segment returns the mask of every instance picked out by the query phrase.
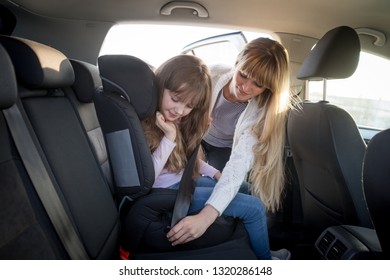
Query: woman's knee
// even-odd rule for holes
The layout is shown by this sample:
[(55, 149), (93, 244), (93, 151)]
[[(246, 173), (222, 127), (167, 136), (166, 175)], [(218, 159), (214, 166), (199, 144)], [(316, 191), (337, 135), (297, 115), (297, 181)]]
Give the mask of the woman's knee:
[(258, 210), (259, 211), (264, 214), (266, 213), (266, 211), (264, 203), (259, 198), (252, 195), (251, 194), (251, 198), (253, 199), (253, 204), (257, 206), (256, 207)]
[(262, 201), (258, 198), (252, 195), (242, 194), (240, 194), (236, 195), (242, 197), (241, 199), (245, 200), (245, 204), (250, 208), (250, 212), (257, 216), (259, 215), (262, 216), (262, 215), (265, 216), (266, 214), (265, 206), (264, 205)]
[(253, 196), (240, 193), (239, 192), (236, 196), (225, 210), (224, 213), (226, 215), (241, 218), (247, 221), (253, 221), (257, 220), (264, 218), (265, 220), (265, 208), (262, 202), (257, 198)]

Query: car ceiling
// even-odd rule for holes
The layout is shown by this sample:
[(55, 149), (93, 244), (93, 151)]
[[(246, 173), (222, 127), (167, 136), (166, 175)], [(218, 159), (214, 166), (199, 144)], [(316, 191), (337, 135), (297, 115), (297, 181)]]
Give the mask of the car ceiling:
[(173, 15), (169, 19), (165, 16), (160, 15), (160, 8), (170, 1), (158, 0), (109, 0), (22, 0), (13, 0), (12, 2), (23, 7), (31, 12), (49, 17), (68, 19), (79, 19), (95, 21), (104, 21), (115, 22), (139, 20), (143, 21), (166, 20), (180, 20), (206, 24), (241, 26), (256, 28), (260, 27), (268, 30), (302, 34), (311, 37), (319, 38), (328, 30), (335, 26), (346, 25), (353, 27), (368, 27), (380, 29), (388, 35), (390, 30), (389, 14), (390, 10), (390, 0), (329, 0), (325, 1), (309, 0), (278, 0), (274, 1), (264, 0), (212, 0), (208, 1), (202, 0), (196, 1), (208, 10), (209, 18), (188, 17), (187, 13), (177, 12), (177, 16)]
[[(126, 22), (190, 24), (263, 31), (273, 34), (298, 34), (303, 37), (320, 38), (329, 30), (337, 26), (346, 25), (355, 28), (370, 28), (382, 32), (387, 39), (390, 35), (390, 0), (321, 0), (239, 0), (200, 0), (196, 2), (206, 8), (209, 14), (208, 18), (202, 18), (193, 14), (193, 10), (185, 9), (176, 9), (168, 16), (160, 14), (161, 8), (170, 1), (166, 0), (72, 0), (15, 0), (11, 1), (5, 0), (0, 0), (0, 2), (11, 2), (18, 8), (43, 17), (65, 20), (79, 20), (112, 24)], [(390, 57), (390, 49), (388, 41), (383, 47), (373, 46), (374, 37), (364, 34), (360, 36), (363, 49), (378, 53), (386, 57)]]

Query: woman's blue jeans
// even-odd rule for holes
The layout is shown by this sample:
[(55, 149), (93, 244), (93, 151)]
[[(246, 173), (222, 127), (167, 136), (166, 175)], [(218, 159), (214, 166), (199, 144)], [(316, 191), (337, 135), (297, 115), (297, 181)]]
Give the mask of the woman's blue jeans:
[[(251, 243), (252, 248), (258, 259), (271, 259), (271, 256), (269, 244), (267, 222), (265, 207), (259, 198), (244, 193), (248, 191), (248, 184), (244, 182), (239, 192), (224, 211), (223, 215), (241, 219), (246, 227)], [(202, 209), (210, 196), (216, 183), (216, 181), (208, 177), (200, 177), (197, 181), (192, 203), (188, 213), (192, 213)], [(170, 188), (175, 189), (179, 188), (179, 184), (174, 184)]]

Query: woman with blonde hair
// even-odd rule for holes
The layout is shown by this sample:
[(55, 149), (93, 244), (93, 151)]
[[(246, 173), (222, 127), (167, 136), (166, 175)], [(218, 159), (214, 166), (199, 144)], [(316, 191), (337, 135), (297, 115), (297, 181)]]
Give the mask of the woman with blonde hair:
[[(196, 188), (193, 202), (190, 211), (202, 210), (197, 214), (185, 217), (168, 232), (167, 236), (173, 245), (181, 244), (195, 239), (202, 235), (218, 216), (223, 214), (243, 219), (254, 250), (259, 259), (269, 259), (268, 234), (265, 218), (265, 211), (275, 211), (279, 208), (284, 185), (283, 157), (285, 138), (285, 126), (287, 113), (291, 106), (289, 91), (289, 60), (287, 51), (281, 44), (274, 40), (266, 38), (258, 38), (248, 43), (237, 57), (234, 69), (225, 74), (231, 76), (222, 87), (224, 98), (230, 102), (247, 103), (246, 108), (240, 116), (235, 127), (232, 150), (229, 160), (224, 168), (221, 176), (217, 175), (218, 182), (214, 185), (211, 181), (208, 187)], [(250, 183), (249, 190), (252, 195), (247, 195), (237, 192), (249, 176)], [(214, 97), (214, 108), (217, 104), (218, 100)], [(214, 82), (214, 93), (216, 86), (222, 86)], [(289, 258), (289, 252), (282, 258)]]

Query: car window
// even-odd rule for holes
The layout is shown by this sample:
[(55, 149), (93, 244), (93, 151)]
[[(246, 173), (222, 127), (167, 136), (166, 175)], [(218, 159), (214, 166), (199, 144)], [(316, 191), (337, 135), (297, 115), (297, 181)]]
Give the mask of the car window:
[[(390, 61), (375, 55), (365, 52), (361, 52), (360, 57), (359, 64), (354, 74), (350, 77), (346, 79), (334, 80), (328, 80), (326, 87), (326, 100), (343, 108), (350, 113), (360, 128), (368, 128), (380, 130), (390, 127), (390, 81), (389, 77), (390, 69)], [(323, 100), (323, 83), (310, 81), (308, 91), (308, 96), (311, 101)]]
[(192, 54), (199, 57), (209, 65), (214, 64), (221, 63), (228, 64), (232, 67), (239, 52), (247, 42), (245, 35), (241, 31), (231, 33), (219, 35), (203, 39), (195, 42), (189, 45), (184, 47), (182, 51), (183, 54)]
[[(241, 30), (193, 26), (175, 25), (132, 24), (119, 24), (110, 29), (103, 44), (99, 55), (112, 54), (127, 54), (139, 57), (151, 65), (157, 67), (163, 62), (170, 58), (183, 52), (183, 48), (197, 41), (224, 34), (237, 32)], [(239, 50), (230, 41), (224, 41), (197, 48), (196, 55), (203, 59), (207, 64), (212, 63), (224, 63), (231, 64), (234, 60)], [(270, 35), (261, 32), (243, 31), (246, 41), (249, 41), (255, 38), (265, 36), (270, 37)]]
[(202, 39), (184, 47), (182, 51), (183, 54), (191, 54), (195, 55), (199, 57), (209, 65), (214, 64), (221, 64), (219, 63), (227, 64), (233, 66), (236, 60), (237, 55), (247, 42), (259, 37), (267, 37), (272, 38), (268, 35), (263, 33), (250, 32), (244, 31), (236, 31), (238, 32), (227, 33)]
[(196, 49), (196, 51), (187, 52), (184, 54), (191, 54), (195, 55), (199, 57), (208, 64), (224, 63), (226, 64), (233, 65), (235, 61), (235, 57), (237, 57), (239, 50), (233, 45), (229, 42), (225, 41), (225, 42), (214, 43), (209, 45), (204, 46)]

